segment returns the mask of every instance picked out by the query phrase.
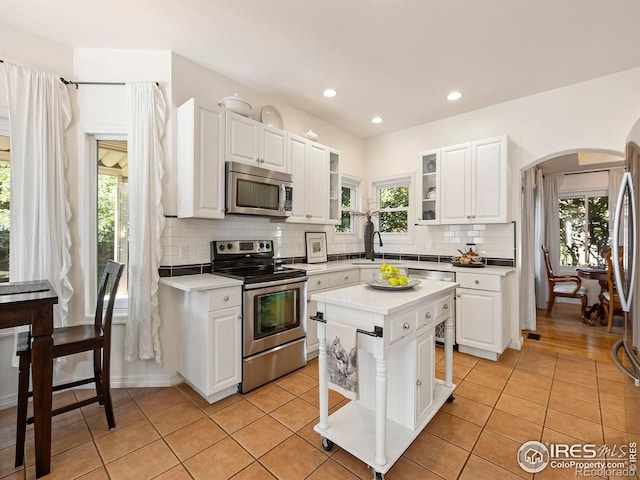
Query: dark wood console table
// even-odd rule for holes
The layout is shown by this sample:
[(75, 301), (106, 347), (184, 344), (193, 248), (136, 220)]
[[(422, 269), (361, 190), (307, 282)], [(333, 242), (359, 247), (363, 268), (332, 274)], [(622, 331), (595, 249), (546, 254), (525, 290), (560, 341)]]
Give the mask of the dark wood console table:
[[(608, 288), (607, 275), (607, 268), (587, 267), (578, 267), (576, 270), (577, 275), (582, 278), (589, 279), (593, 279), (598, 281), (601, 288), (601, 292), (606, 290)], [(596, 320), (600, 317), (601, 321), (604, 317), (604, 313), (602, 305), (600, 303), (596, 303), (589, 308), (585, 313), (585, 316), (588, 320), (589, 325), (594, 325)]]
[(58, 303), (58, 297), (48, 281), (17, 282), (0, 284), (0, 328), (8, 328), (25, 325), (30, 325), (33, 339), (32, 348), (32, 371), (36, 477), (41, 477), (50, 474), (51, 458), (51, 426), (53, 363), (51, 356), (53, 324), (53, 306)]

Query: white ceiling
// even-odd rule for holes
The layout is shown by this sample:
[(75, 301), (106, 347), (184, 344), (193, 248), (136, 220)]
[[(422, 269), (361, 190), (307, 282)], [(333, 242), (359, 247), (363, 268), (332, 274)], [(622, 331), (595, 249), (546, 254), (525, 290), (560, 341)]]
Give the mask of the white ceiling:
[[(178, 0), (1, 0), (0, 22), (35, 33), (73, 47), (171, 50), (251, 87), (347, 129), (365, 138), (421, 124), (505, 101), (640, 66), (640, 0)], [(461, 90), (465, 96), (454, 104), (444, 98), (452, 90)], [(338, 89), (338, 97), (327, 99), (320, 93), (329, 86)], [(380, 126), (369, 123), (374, 114), (385, 118)]]

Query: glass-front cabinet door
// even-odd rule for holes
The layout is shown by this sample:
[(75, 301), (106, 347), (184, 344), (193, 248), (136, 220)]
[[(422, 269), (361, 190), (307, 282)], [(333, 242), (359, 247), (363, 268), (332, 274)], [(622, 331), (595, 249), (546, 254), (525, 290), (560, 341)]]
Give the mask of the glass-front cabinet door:
[(340, 161), (340, 152), (332, 149), (329, 149), (329, 224), (337, 225), (341, 223), (341, 212), (340, 208), (341, 202), (341, 184)]
[(440, 186), (439, 177), (440, 163), (440, 155), (439, 150), (424, 151), (420, 155), (420, 163), (418, 185), (417, 191), (418, 197), (417, 206), (418, 210), (417, 215), (417, 224), (440, 224), (439, 202), (440, 194), (439, 190)]

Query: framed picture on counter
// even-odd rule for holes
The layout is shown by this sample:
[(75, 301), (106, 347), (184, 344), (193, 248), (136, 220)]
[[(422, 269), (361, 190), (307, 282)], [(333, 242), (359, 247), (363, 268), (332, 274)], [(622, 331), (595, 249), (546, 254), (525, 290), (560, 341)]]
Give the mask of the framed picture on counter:
[(327, 249), (326, 232), (305, 232), (306, 244), (306, 249), (307, 263), (320, 263), (327, 262)]

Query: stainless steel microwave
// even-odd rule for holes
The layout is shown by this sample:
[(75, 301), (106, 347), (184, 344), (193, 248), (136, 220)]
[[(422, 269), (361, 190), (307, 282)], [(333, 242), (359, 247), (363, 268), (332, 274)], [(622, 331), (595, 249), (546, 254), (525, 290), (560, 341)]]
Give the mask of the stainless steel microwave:
[(236, 162), (226, 162), (226, 214), (235, 214), (258, 215), (273, 217), (286, 217), (292, 214), (292, 175)]

